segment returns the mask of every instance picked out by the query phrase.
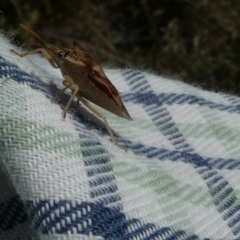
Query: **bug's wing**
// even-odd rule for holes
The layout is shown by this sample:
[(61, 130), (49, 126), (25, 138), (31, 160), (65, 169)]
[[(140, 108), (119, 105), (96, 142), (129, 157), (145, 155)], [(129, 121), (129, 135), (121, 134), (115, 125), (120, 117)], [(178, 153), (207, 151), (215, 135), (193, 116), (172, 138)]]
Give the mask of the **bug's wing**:
[(129, 114), (121, 100), (121, 99), (117, 90), (114, 86), (106, 76), (100, 66), (98, 66), (99, 70), (92, 69), (88, 72), (88, 76), (90, 81), (99, 91), (99, 96), (89, 97), (88, 96), (88, 100), (113, 113), (121, 117), (131, 120), (131, 118)]

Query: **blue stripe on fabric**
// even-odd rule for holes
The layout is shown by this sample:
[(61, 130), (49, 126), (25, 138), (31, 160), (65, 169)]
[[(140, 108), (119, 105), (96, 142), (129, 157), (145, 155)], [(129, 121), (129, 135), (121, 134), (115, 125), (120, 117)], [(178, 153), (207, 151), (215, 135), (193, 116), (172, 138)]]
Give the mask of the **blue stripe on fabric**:
[[(128, 101), (148, 106), (154, 103), (155, 104), (161, 106), (163, 105), (181, 104), (179, 105), (186, 104), (204, 106), (208, 106), (209, 108), (229, 112), (235, 112), (240, 113), (240, 99), (237, 104), (236, 96), (234, 99), (234, 106), (232, 105), (217, 104), (217, 103), (207, 100), (203, 98), (192, 95), (184, 94), (169, 93), (165, 93), (155, 94), (150, 87), (141, 72), (133, 70), (123, 70), (123, 76), (128, 80), (126, 80), (129, 85), (131, 89), (131, 94), (124, 94), (122, 98)], [(145, 88), (138, 91), (135, 90), (137, 86), (141, 85), (145, 85)], [(135, 82), (139, 80), (139, 84)], [(134, 87), (132, 86), (134, 82)]]
[[(176, 125), (171, 116), (168, 110), (164, 105), (164, 101), (160, 97), (160, 99), (153, 93), (151, 88), (147, 81), (141, 72), (136, 71), (134, 76), (130, 71), (123, 71), (123, 75), (126, 79), (127, 82), (130, 87), (132, 93), (133, 93), (132, 97), (132, 101), (135, 103), (142, 104), (144, 109), (145, 108), (153, 104), (156, 105), (154, 111), (150, 110), (145, 110), (156, 126), (161, 126), (165, 129), (162, 132), (176, 149), (181, 150), (188, 152), (192, 152), (193, 150), (184, 137)], [(138, 89), (136, 86), (138, 80), (144, 88)], [(166, 101), (170, 101), (171, 97)], [(175, 140), (173, 142), (173, 136)], [(174, 132), (174, 137), (172, 134)]]
[(206, 100), (202, 98), (191, 95), (184, 94), (166, 93), (156, 94), (150, 91), (150, 92), (143, 93), (139, 93), (139, 92), (129, 94), (125, 94), (122, 98), (134, 103), (142, 104), (146, 106), (153, 104), (153, 103), (159, 105), (170, 105), (177, 104), (181, 105), (186, 104), (193, 105), (206, 106), (210, 108), (211, 109), (215, 109), (231, 113), (236, 112), (236, 113), (240, 113), (240, 102), (234, 106), (221, 104), (217, 104), (213, 102)]
[[(95, 236), (100, 236), (106, 239), (131, 239), (138, 237), (145, 236), (145, 239), (152, 239), (156, 237), (163, 239), (177, 239), (181, 237), (187, 237), (184, 239), (199, 239), (198, 235), (190, 235), (181, 229), (176, 231), (168, 227), (158, 227), (154, 224), (148, 223), (144, 223), (134, 218), (132, 219), (127, 218), (118, 208), (109, 208), (99, 203), (84, 202), (80, 203), (74, 203), (71, 201), (52, 201), (42, 200), (38, 202), (28, 201), (27, 200), (26, 205), (29, 211), (31, 217), (34, 221), (34, 228), (44, 234), (51, 234), (55, 233), (60, 234), (75, 233), (87, 235), (92, 234)], [(137, 225), (137, 230), (133, 227)]]
[[(236, 212), (237, 208), (239, 212), (240, 207), (238, 203), (238, 199), (233, 190), (229, 185), (229, 184), (223, 177), (218, 174), (218, 172), (214, 171), (215, 172), (211, 172), (211, 179), (215, 175), (214, 179), (210, 181), (206, 181), (206, 183), (209, 189), (212, 196), (212, 199), (217, 209), (222, 215), (223, 220), (225, 220), (232, 231), (233, 235), (236, 235), (240, 233), (240, 217), (239, 213), (237, 215)], [(228, 221), (230, 217), (231, 218), (233, 214), (232, 209), (235, 209), (234, 213), (236, 214), (235, 218)], [(209, 176), (207, 176), (203, 179), (208, 180)], [(229, 215), (228, 210), (228, 208), (230, 213)]]
[[(113, 171), (112, 166), (109, 164), (111, 160), (109, 158), (107, 150), (102, 146), (100, 142), (95, 139), (89, 138), (89, 136), (81, 133), (80, 132), (79, 136), (81, 140), (80, 144), (82, 147), (82, 154), (81, 158), (84, 163), (86, 175), (90, 178), (88, 179), (89, 189), (89, 196), (93, 199), (97, 198), (100, 203), (105, 204), (109, 204), (119, 202), (121, 201), (120, 195), (116, 194), (119, 191)], [(78, 117), (79, 113), (75, 112), (72, 116), (78, 121)], [(112, 197), (108, 197), (110, 193)], [(115, 193), (115, 195), (111, 194)]]
[(231, 106), (236, 106), (240, 107), (239, 97), (231, 95), (227, 95), (227, 94), (220, 93), (221, 96), (228, 101)]
[[(145, 110), (153, 121), (158, 126), (164, 122), (160, 120), (163, 110), (165, 116), (168, 116), (167, 121), (172, 121), (167, 125), (171, 131), (168, 133), (163, 132), (170, 142), (171, 138), (167, 135), (172, 134), (177, 135), (178, 140), (171, 142), (175, 149), (180, 150), (176, 155), (171, 150), (170, 156), (164, 155), (169, 159), (174, 159), (186, 162), (193, 163), (197, 171), (207, 184), (214, 204), (224, 220), (226, 221), (232, 232), (235, 236), (239, 233), (240, 225), (240, 219), (236, 218), (234, 225), (227, 221), (229, 215), (224, 214), (224, 211), (233, 207), (239, 208), (239, 204), (231, 186), (228, 181), (223, 178), (217, 171), (213, 171), (210, 166), (205, 166), (209, 168), (204, 172), (199, 168), (199, 164), (204, 163), (208, 165), (210, 159), (206, 159), (195, 153), (194, 149), (190, 146), (182, 135), (178, 128), (174, 126), (175, 124), (166, 108), (162, 108), (163, 104), (168, 104), (170, 105), (174, 103), (181, 104), (193, 104), (206, 105), (211, 108), (213, 105), (221, 110), (232, 109), (232, 107), (228, 107), (224, 105), (216, 104), (206, 100), (183, 94), (161, 94), (155, 95), (147, 81), (141, 72), (131, 70), (123, 71), (123, 75), (128, 83), (133, 94), (132, 99), (133, 102), (143, 105), (144, 110), (148, 105), (155, 104), (155, 113), (149, 112), (149, 108)], [(132, 85), (136, 85), (136, 79), (146, 88), (140, 91)], [(143, 146), (137, 150), (139, 155), (142, 148), (142, 154), (146, 154), (146, 150)], [(214, 180), (207, 181), (207, 178), (213, 177), (205, 173), (209, 171), (210, 175), (216, 175)], [(230, 197), (230, 200), (223, 205), (220, 203)], [(158, 151), (156, 149), (154, 157), (152, 154), (152, 157), (157, 158)], [(178, 142), (182, 143), (181, 148), (177, 147)], [(221, 184), (218, 183), (221, 179)], [(153, 148), (151, 148), (152, 153)]]
[(240, 168), (240, 162), (234, 159), (214, 158), (205, 158), (200, 156), (199, 154), (186, 152), (185, 151), (175, 150), (170, 150), (163, 148), (150, 147), (146, 147), (142, 144), (138, 144), (130, 145), (130, 141), (129, 143), (129, 147), (135, 154), (139, 155), (143, 155), (147, 157), (148, 158), (156, 158), (154, 159), (164, 160), (179, 161), (191, 164), (193, 164), (198, 167), (207, 167), (210, 169), (224, 170), (222, 169), (230, 170), (239, 170)]
[(10, 229), (12, 229), (18, 225), (27, 221), (28, 219), (27, 215), (25, 211), (24, 206), (22, 202), (19, 197), (20, 196), (14, 196), (0, 203), (0, 233), (6, 231)]
[(41, 91), (48, 99), (52, 99), (53, 97), (49, 90), (49, 86), (45, 84), (42, 82), (34, 80), (34, 78), (30, 75), (27, 73), (23, 71), (16, 65), (5, 61), (5, 59), (0, 56), (0, 78), (7, 77), (11, 77), (11, 79), (19, 83), (24, 83), (28, 85), (30, 87), (35, 90)]
[[(111, 165), (107, 163), (111, 161), (108, 155), (108, 153), (106, 149), (102, 147), (101, 143), (95, 139), (89, 138), (89, 136), (85, 134), (80, 133), (79, 136), (81, 139), (80, 143), (82, 147), (82, 160), (84, 163), (86, 173), (89, 178), (88, 182), (90, 187), (89, 197), (93, 198), (97, 198), (101, 203), (108, 204), (117, 202), (121, 200), (120, 195), (116, 194), (110, 198), (106, 196), (109, 194), (116, 193), (118, 190), (115, 177), (113, 173), (113, 169)], [(72, 116), (77, 122), (79, 118), (82, 118), (78, 112), (74, 112)], [(89, 125), (90, 123), (86, 124)], [(95, 123), (91, 124), (92, 125)]]

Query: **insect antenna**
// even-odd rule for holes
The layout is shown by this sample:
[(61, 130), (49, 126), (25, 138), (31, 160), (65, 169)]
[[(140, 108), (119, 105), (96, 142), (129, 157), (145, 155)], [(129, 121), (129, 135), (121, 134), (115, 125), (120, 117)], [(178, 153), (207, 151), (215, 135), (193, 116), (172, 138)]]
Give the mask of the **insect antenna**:
[[(27, 26), (21, 23), (20, 22), (20, 27), (21, 27), (32, 34), (33, 35), (39, 40), (40, 40), (41, 44), (42, 44), (41, 47), (46, 46), (46, 43), (40, 36)], [(33, 45), (40, 46), (40, 43), (34, 42), (25, 42), (24, 45)]]
[(30, 45), (36, 46), (42, 48), (44, 48), (46, 46), (38, 42), (29, 41), (25, 41), (23, 44), (23, 46)]

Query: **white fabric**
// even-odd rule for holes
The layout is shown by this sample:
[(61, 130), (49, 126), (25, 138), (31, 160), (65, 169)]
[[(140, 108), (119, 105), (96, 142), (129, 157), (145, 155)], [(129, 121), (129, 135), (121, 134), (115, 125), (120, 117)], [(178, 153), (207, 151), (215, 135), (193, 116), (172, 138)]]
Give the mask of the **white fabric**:
[(164, 78), (148, 73), (129, 69), (121, 70), (106, 69), (106, 74), (119, 91), (123, 101), (134, 121), (129, 121), (119, 118), (105, 110), (99, 109), (107, 118), (111, 127), (118, 135), (117, 140), (129, 150), (125, 152), (113, 144), (108, 133), (99, 119), (77, 103), (72, 104), (65, 120), (62, 119), (62, 110), (70, 95), (66, 93), (58, 104), (50, 102), (62, 86), (62, 77), (60, 71), (52, 68), (46, 60), (37, 54), (23, 58), (17, 57), (8, 51), (14, 47), (5, 37), (0, 36), (0, 159), (0, 239), (73, 239), (240, 239), (240, 206), (239, 201), (240, 177), (239, 170), (240, 148), (240, 98), (220, 93), (211, 93), (174, 80)]

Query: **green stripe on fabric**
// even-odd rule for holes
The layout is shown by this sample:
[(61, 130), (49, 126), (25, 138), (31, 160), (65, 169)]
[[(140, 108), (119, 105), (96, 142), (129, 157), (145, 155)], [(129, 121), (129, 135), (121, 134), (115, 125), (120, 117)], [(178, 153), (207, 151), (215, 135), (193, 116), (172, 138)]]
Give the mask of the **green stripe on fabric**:
[(216, 136), (222, 140), (224, 140), (230, 142), (239, 142), (240, 140), (240, 132), (238, 129), (234, 129), (223, 124), (219, 123), (199, 124), (187, 124), (183, 123), (179, 124), (179, 122), (177, 125), (181, 132), (185, 137), (191, 137), (198, 138), (202, 137), (207, 138), (213, 136), (211, 131), (215, 132), (214, 136)]
[[(219, 111), (215, 111), (207, 109), (201, 111), (204, 118), (206, 119), (207, 123), (205, 124), (177, 124), (178, 127), (185, 138), (187, 138), (191, 137), (200, 139), (201, 138), (215, 138), (221, 145), (226, 151), (230, 158), (235, 158), (235, 159), (240, 157), (240, 150), (239, 146), (240, 138), (240, 130), (226, 125), (221, 119), (221, 116), (218, 115)], [(213, 146), (208, 146), (211, 147)]]
[(59, 131), (52, 126), (42, 125), (38, 123), (20, 119), (15, 119), (7, 118), (1, 120), (0, 131), (2, 135), (1, 139), (5, 152), (17, 151), (22, 150), (29, 150), (34, 149), (47, 152), (51, 152), (53, 151), (66, 154), (69, 156), (78, 156), (81, 154), (81, 150), (80, 146), (81, 142), (80, 138), (76, 138), (70, 134), (64, 131)]
[(172, 177), (173, 172), (171, 174), (158, 167), (157, 170), (154, 170), (154, 166), (150, 167), (146, 167), (146, 165), (142, 168), (134, 166), (125, 162), (111, 162), (111, 166), (114, 170), (114, 174), (120, 178), (123, 178), (130, 183), (143, 189), (147, 190), (152, 189), (150, 190), (158, 196), (157, 200), (158, 200), (159, 207), (164, 214), (169, 223), (175, 223), (177, 228), (181, 227), (189, 229), (194, 232), (191, 221), (192, 221), (188, 216), (188, 209), (186, 206), (190, 205), (197, 210), (199, 205), (205, 208), (210, 209), (214, 208), (213, 202), (211, 197), (207, 188), (202, 187), (183, 183), (179, 180), (179, 181)]

